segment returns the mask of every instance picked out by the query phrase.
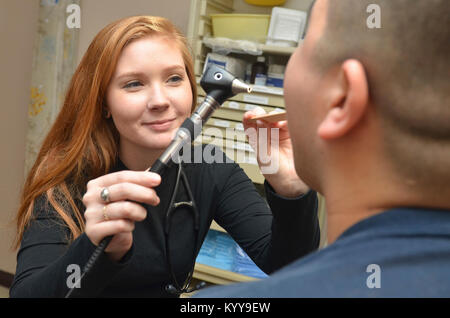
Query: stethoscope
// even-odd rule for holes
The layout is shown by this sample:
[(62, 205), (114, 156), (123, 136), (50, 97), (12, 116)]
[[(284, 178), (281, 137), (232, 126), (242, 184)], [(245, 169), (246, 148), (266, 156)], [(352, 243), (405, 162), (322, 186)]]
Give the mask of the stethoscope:
[[(194, 287), (190, 287), (194, 271), (196, 255), (199, 241), (199, 230), (200, 216), (188, 181), (183, 169), (183, 163), (178, 163), (177, 174), (175, 185), (164, 220), (164, 229), (166, 257), (167, 266), (173, 283), (165, 286), (165, 290), (169, 293), (179, 295), (185, 293), (190, 293), (206, 286), (206, 282), (201, 282)], [(195, 239), (193, 255), (193, 260), (188, 275), (183, 284), (180, 284), (177, 279), (175, 274), (171, 257), (169, 239), (172, 222), (171, 222), (173, 214), (180, 208), (184, 208), (191, 213), (194, 221), (194, 231)], [(188, 198), (188, 201), (175, 202), (181, 182), (184, 187)]]

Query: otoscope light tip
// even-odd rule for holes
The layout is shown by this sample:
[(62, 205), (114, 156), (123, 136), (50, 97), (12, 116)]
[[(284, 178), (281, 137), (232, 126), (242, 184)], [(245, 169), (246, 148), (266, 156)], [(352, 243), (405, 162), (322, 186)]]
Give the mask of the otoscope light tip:
[(249, 93), (252, 91), (252, 87), (249, 85), (236, 78), (236, 79), (233, 80), (232, 85), (232, 91), (234, 94), (243, 93)]

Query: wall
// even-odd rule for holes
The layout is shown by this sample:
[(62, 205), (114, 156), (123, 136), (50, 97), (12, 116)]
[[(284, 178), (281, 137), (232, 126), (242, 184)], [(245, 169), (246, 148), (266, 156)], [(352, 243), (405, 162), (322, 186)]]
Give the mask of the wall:
[(0, 271), (15, 272), (15, 252), (10, 249), (12, 239), (15, 232), (10, 222), (17, 209), (20, 190), (24, 179), (25, 141), (27, 126), (27, 115), (30, 92), (33, 46), (38, 16), (38, 1), (19, 0), (15, 1), (0, 0), (0, 96), (1, 100), (0, 111), (0, 142), (2, 149), (0, 159), (0, 200), (1, 204), (0, 215)]
[(123, 0), (81, 0), (81, 8), (82, 12), (78, 60), (79, 61), (94, 37), (102, 28), (111, 22), (124, 17), (136, 15), (145, 15), (162, 16), (167, 18), (173, 22), (180, 30), (183, 34), (187, 34), (187, 30), (189, 18), (189, 10), (190, 0)]
[[(16, 252), (10, 249), (15, 230), (10, 222), (17, 211), (20, 191), (24, 180), (25, 140), (27, 129), (27, 115), (30, 92), (33, 46), (37, 25), (39, 0), (0, 0), (0, 96), (1, 100), (0, 111), (0, 136), (2, 151), (0, 158), (0, 200), (1, 204), (0, 217), (0, 270), (11, 273), (15, 273), (16, 261)], [(186, 35), (188, 25), (190, 0), (81, 0), (81, 26), (79, 39), (78, 62), (96, 33), (105, 25), (119, 18), (134, 15), (157, 15), (167, 17)]]

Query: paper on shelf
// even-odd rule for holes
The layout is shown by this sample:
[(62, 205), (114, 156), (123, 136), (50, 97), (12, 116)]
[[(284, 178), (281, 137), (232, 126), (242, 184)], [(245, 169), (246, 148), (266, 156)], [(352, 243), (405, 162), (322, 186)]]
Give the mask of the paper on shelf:
[(204, 37), (203, 41), (204, 45), (212, 49), (213, 53), (216, 53), (226, 55), (230, 53), (244, 53), (252, 55), (262, 55), (262, 50), (259, 44), (254, 42), (242, 40), (234, 40), (226, 38), (219, 38), (221, 37), (214, 38), (208, 37)]
[(287, 46), (296, 46), (302, 35), (306, 24), (307, 12), (279, 7), (274, 7), (272, 10), (271, 20), (266, 44), (270, 45)]

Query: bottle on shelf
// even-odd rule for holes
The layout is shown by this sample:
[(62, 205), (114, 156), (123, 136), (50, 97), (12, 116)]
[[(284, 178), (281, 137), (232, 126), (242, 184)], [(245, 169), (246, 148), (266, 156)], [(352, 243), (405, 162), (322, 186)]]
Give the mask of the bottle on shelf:
[(245, 78), (246, 79), (244, 79), (247, 84), (251, 84), (250, 81), (251, 81), (252, 67), (253, 65), (250, 63), (248, 63), (246, 67)]
[(268, 67), (266, 63), (265, 62), (265, 57), (263, 56), (258, 56), (256, 62), (252, 65), (252, 69), (250, 82), (251, 84), (265, 86), (267, 81), (267, 75)]

